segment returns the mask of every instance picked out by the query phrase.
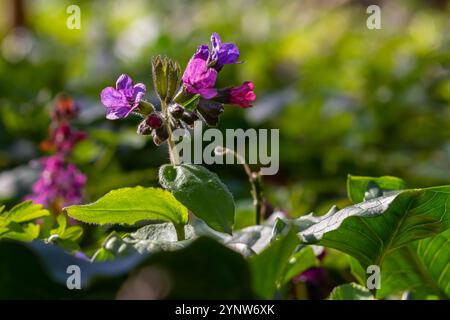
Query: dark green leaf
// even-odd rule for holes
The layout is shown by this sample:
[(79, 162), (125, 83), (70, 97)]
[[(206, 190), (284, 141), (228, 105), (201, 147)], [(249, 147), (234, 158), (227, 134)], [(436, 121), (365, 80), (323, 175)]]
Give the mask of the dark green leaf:
[(165, 165), (160, 168), (159, 175), (159, 179), (162, 186), (172, 192), (176, 199), (182, 203), (199, 218), (203, 220), (212, 228), (222, 232), (231, 233), (234, 222), (234, 215), (235, 209), (233, 197), (226, 186), (220, 180), (217, 175), (198, 165), (188, 164), (183, 164), (178, 166)]

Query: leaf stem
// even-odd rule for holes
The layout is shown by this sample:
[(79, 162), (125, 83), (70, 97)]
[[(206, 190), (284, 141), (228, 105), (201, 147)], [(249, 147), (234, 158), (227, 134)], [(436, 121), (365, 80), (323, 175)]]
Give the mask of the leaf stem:
[(180, 224), (178, 225), (174, 225), (177, 235), (177, 239), (178, 241), (182, 241), (185, 240), (185, 236), (184, 225)]

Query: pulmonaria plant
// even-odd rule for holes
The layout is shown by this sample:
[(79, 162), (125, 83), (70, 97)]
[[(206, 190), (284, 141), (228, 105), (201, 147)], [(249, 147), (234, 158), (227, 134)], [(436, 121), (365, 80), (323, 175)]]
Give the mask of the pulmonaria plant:
[(37, 162), (42, 169), (39, 178), (32, 187), (32, 193), (24, 198), (31, 200), (37, 204), (41, 204), (57, 213), (65, 206), (80, 203), (83, 196), (83, 189), (86, 183), (86, 176), (79, 171), (75, 165), (67, 162), (68, 157), (77, 143), (85, 139), (87, 136), (85, 132), (77, 131), (70, 126), (70, 121), (77, 116), (79, 109), (77, 104), (69, 97), (62, 95), (57, 99), (57, 102), (51, 114), (52, 120), (49, 130), (49, 137), (41, 143), (41, 150), (51, 152), (55, 154), (39, 159)]
[(223, 111), (225, 104), (235, 105), (244, 108), (251, 107), (256, 98), (253, 83), (248, 81), (239, 86), (226, 88), (216, 88), (216, 81), (219, 73), (226, 64), (239, 64), (239, 51), (236, 45), (232, 43), (222, 43), (218, 34), (214, 32), (211, 37), (211, 47), (205, 44), (200, 45), (195, 53), (189, 61), (183, 74), (178, 63), (166, 57), (157, 56), (152, 59), (152, 73), (154, 88), (160, 101), (160, 106), (154, 106), (143, 98), (146, 90), (145, 85), (138, 83), (133, 86), (133, 80), (127, 75), (123, 74), (118, 78), (115, 88), (107, 87), (101, 93), (101, 100), (106, 109), (106, 117), (111, 120), (124, 118), (133, 113), (137, 114), (144, 118), (138, 127), (137, 132), (143, 135), (152, 135), (155, 144), (159, 145), (168, 140), (172, 163), (179, 164), (174, 151), (175, 146), (171, 139), (171, 132), (176, 129), (192, 126), (196, 120), (202, 119), (208, 126), (216, 126)]

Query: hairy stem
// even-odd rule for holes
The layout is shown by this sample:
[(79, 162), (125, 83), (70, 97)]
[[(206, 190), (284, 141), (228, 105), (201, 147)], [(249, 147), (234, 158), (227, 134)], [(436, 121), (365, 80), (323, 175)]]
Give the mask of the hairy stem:
[(261, 221), (262, 211), (263, 196), (262, 183), (261, 175), (257, 172), (252, 172), (249, 165), (245, 161), (239, 154), (230, 149), (221, 147), (217, 147), (215, 150), (215, 153), (224, 155), (229, 153), (233, 154), (236, 159), (238, 163), (242, 164), (247, 175), (252, 188), (251, 192), (253, 200), (255, 211), (255, 220), (257, 225), (259, 225)]
[[(169, 122), (167, 121), (166, 122), (166, 129), (168, 133), (168, 137), (167, 142), (168, 140), (169, 157), (172, 165), (178, 165), (181, 163), (180, 162), (177, 151), (176, 150), (176, 146), (172, 138), (172, 133)], [(165, 117), (167, 118), (168, 116), (167, 111), (166, 102), (162, 100), (161, 103), (161, 107)]]

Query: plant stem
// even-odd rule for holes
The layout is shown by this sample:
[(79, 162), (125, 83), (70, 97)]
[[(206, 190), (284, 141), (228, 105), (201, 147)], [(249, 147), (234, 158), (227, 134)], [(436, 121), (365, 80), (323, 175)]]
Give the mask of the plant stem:
[[(178, 165), (181, 163), (180, 162), (177, 151), (176, 150), (176, 146), (172, 138), (172, 133), (169, 122), (167, 120), (166, 122), (166, 129), (168, 133), (168, 137), (167, 142), (168, 140), (169, 157), (172, 165)], [(162, 100), (161, 101), (161, 108), (166, 119), (168, 118), (167, 111), (166, 102)]]
[(249, 179), (252, 186), (252, 192), (253, 201), (255, 209), (255, 220), (257, 225), (261, 224), (260, 223), (262, 212), (261, 213), (262, 201), (262, 195), (261, 176), (258, 174), (260, 173), (252, 172), (250, 177)]
[(185, 240), (185, 236), (184, 225), (175, 225), (174, 224), (177, 235), (177, 240), (179, 241), (181, 241)]
[(248, 177), (252, 187), (251, 193), (253, 198), (253, 202), (255, 209), (255, 216), (256, 224), (259, 225), (261, 221), (262, 212), (261, 211), (263, 201), (262, 182), (261, 175), (257, 172), (252, 172), (250, 167), (240, 155), (232, 150), (227, 148), (219, 147), (215, 149), (215, 153), (224, 155), (228, 153), (232, 153), (238, 162), (243, 165), (245, 171)]

